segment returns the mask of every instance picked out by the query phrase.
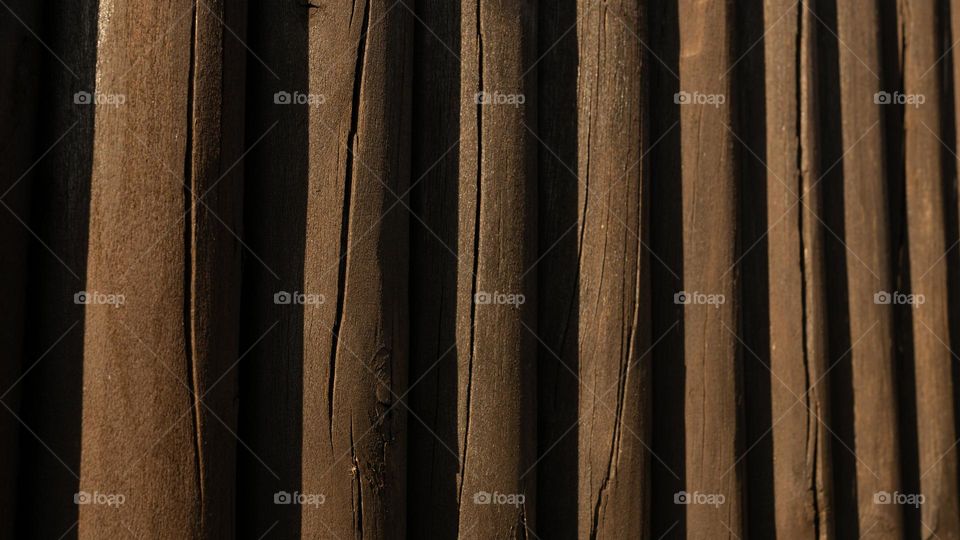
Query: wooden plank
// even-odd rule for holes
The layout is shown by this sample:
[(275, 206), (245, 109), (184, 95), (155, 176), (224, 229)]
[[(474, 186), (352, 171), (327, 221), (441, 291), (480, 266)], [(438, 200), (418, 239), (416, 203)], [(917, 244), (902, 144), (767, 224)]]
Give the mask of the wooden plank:
[(944, 538), (960, 536), (960, 508), (958, 504), (956, 433), (954, 413), (952, 374), (954, 360), (950, 348), (950, 327), (948, 317), (948, 276), (944, 206), (945, 187), (941, 125), (941, 70), (937, 65), (941, 56), (937, 5), (932, 2), (905, 0), (900, 13), (903, 29), (904, 96), (910, 101), (904, 108), (907, 233), (909, 243), (910, 291), (918, 303), (910, 304), (912, 318), (916, 400), (917, 444), (919, 452), (920, 491), (924, 498), (921, 510), (920, 536), (932, 535)]
[[(692, 303), (684, 306), (686, 384), (685, 388), (686, 490), (689, 494), (701, 494), (723, 504), (688, 504), (687, 509), (687, 534), (695, 538), (735, 538), (744, 535), (741, 495), (743, 481), (740, 469), (739, 413), (738, 306), (736, 255), (738, 187), (732, 135), (728, 129), (733, 117), (730, 104), (731, 80), (723, 74), (732, 63), (733, 29), (733, 3), (728, 1), (707, 4), (684, 0), (679, 3), (680, 53), (680, 90), (688, 93), (691, 102), (680, 106), (683, 217), (684, 289), (688, 294), (713, 295), (716, 304)], [(697, 103), (697, 95), (713, 103)]]
[(579, 474), (578, 528), (580, 538), (620, 538), (649, 535), (647, 486), (649, 482), (649, 362), (644, 356), (649, 345), (649, 275), (641, 239), (647, 236), (644, 180), (647, 168), (642, 158), (646, 137), (645, 77), (641, 41), (646, 39), (645, 14), (639, 5), (627, 1), (598, 6), (593, 1), (578, 2), (579, 75), (578, 90), (578, 168), (580, 181), (579, 266), (579, 337), (578, 352), (580, 381)]
[(813, 0), (800, 3), (799, 91), (799, 164), (801, 207), (800, 212), (802, 252), (804, 308), (803, 314), (805, 359), (807, 375), (806, 402), (811, 420), (806, 439), (806, 467), (814, 506), (816, 530), (820, 539), (827, 540), (834, 538), (833, 454), (829, 371), (831, 367), (829, 352), (826, 255), (822, 180), (823, 176), (820, 128), (819, 73), (817, 40), (822, 27), (814, 15), (815, 6)]
[(243, 0), (206, 0), (197, 3), (193, 40), (190, 123), (189, 197), (187, 277), (190, 289), (189, 344), (196, 404), (197, 455), (201, 496), (200, 535), (204, 537), (230, 537), (235, 535), (235, 495), (237, 407), (237, 372), (241, 276), (240, 272), (243, 184), (241, 159), (244, 142), (244, 88), (246, 51), (242, 42), (245, 32), (247, 5)]
[(534, 265), (536, 250), (536, 160), (533, 134), (537, 128), (535, 103), (536, 71), (527, 71), (535, 60), (536, 1), (527, 0), (465, 0), (461, 2), (461, 126), (458, 300), (458, 348), (469, 353), (460, 363), (458, 424), (460, 432), (459, 536), (463, 538), (530, 537), (528, 530), (535, 530), (535, 472), (533, 468), (536, 442), (535, 333), (536, 329), (535, 272), (525, 272)]
[[(184, 213), (187, 206), (185, 159), (189, 154), (189, 96), (193, 3), (184, 0), (168, 2), (146, 11), (121, 3), (100, 3), (96, 100), (106, 100), (97, 105), (90, 210), (90, 249), (87, 273), (87, 289), (91, 302), (86, 307), (81, 474), (80, 488), (92, 502), (81, 506), (78, 532), (81, 538), (120, 537), (128, 534), (185, 537), (196, 536), (203, 502), (197, 448), (201, 437), (195, 417), (187, 319), (191, 302), (184, 280), (186, 259)], [(100, 299), (119, 301), (122, 294), (123, 305), (102, 304)]]
[(898, 505), (874, 504), (874, 496), (881, 492), (895, 492), (900, 484), (897, 408), (894, 359), (893, 306), (874, 303), (874, 293), (893, 290), (889, 231), (890, 227), (885, 162), (883, 111), (874, 103), (873, 95), (880, 90), (881, 57), (878, 6), (868, 1), (837, 2), (842, 131), (844, 188), (844, 218), (847, 274), (853, 393), (853, 421), (859, 532), (866, 538), (887, 538), (902, 534), (902, 512)]
[(827, 384), (823, 379), (827, 368), (826, 332), (824, 319), (822, 228), (819, 213), (819, 162), (813, 49), (817, 26), (808, 5), (786, 1), (768, 0), (764, 4), (765, 49), (767, 205), (770, 336), (771, 415), (772, 419), (774, 525), (778, 538), (830, 538), (832, 531), (828, 511), (830, 486)]
[(325, 105), (309, 108), (310, 153), (308, 174), (311, 194), (307, 201), (304, 291), (320, 291), (328, 301), (318, 310), (309, 310), (304, 319), (304, 424), (302, 464), (304, 493), (324, 493), (327, 501), (317, 509), (302, 505), (302, 535), (313, 537), (328, 535), (397, 538), (406, 528), (406, 406), (398, 402), (407, 385), (408, 329), (407, 286), (408, 251), (408, 202), (400, 199), (409, 187), (409, 142), (412, 71), (412, 6), (383, 0), (374, 0), (336, 9), (311, 9), (308, 23), (310, 92), (327, 97)]
[[(262, 535), (276, 523), (285, 535), (393, 538), (405, 531), (405, 406), (397, 401), (405, 393), (407, 369), (407, 202), (397, 200), (408, 187), (412, 20), (407, 6), (376, 0), (342, 7), (303, 5), (259, 9), (254, 17), (263, 23), (252, 41), (264, 63), (256, 70), (251, 109), (255, 134), (276, 128), (251, 155), (254, 174), (247, 208), (257, 208), (248, 221), (252, 252), (263, 255), (245, 300), (257, 310), (247, 322), (254, 336), (268, 333), (253, 355), (242, 384), (254, 399), (241, 421), (252, 438), (254, 455), (247, 460), (251, 474), (243, 483), (242, 503), (254, 513), (247, 523)], [(275, 437), (277, 414), (286, 416), (280, 437)], [(272, 368), (279, 348), (284, 372)], [(285, 498), (306, 497), (287, 505)]]

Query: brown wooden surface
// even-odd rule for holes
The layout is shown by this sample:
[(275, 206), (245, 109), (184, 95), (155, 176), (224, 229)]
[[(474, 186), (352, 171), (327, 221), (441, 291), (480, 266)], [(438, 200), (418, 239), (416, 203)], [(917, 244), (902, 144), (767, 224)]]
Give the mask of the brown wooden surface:
[[(956, 454), (960, 273), (957, 136), (959, 3), (802, 0), (555, 1), (503, 0), (246, 3), (242, 0), (167, 0), (157, 3), (8, 1), (0, 6), (0, 115), (5, 136), (0, 148), (0, 347), (0, 538), (899, 538), (960, 536)], [(124, 295), (122, 306), (74, 302), (79, 292)], [(881, 292), (923, 295), (920, 305), (876, 302)], [(918, 106), (877, 103), (880, 92), (924, 98)], [(77, 103), (77, 92), (89, 92), (95, 104)], [(895, 499), (923, 497), (916, 507)], [(497, 303), (522, 294), (523, 304)]]
[(735, 141), (729, 130), (733, 118), (730, 80), (724, 73), (732, 64), (734, 2), (697, 2), (686, 0), (679, 2), (680, 41), (679, 74), (681, 91), (726, 97), (726, 104), (715, 106), (693, 103), (680, 105), (682, 195), (683, 199), (683, 288), (689, 293), (724, 296), (720, 305), (688, 304), (683, 309), (684, 328), (686, 475), (686, 492), (725, 498), (722, 505), (691, 504), (687, 508), (687, 535), (693, 538), (736, 538), (743, 535), (744, 525), (741, 499), (743, 482), (740, 462), (740, 365), (738, 355), (738, 296), (736, 263), (738, 187), (734, 148)]

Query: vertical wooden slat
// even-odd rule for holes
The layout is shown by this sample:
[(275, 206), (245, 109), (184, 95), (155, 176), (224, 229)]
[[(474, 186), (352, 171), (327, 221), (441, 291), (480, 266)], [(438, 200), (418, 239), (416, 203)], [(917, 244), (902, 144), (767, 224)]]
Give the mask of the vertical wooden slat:
[(239, 327), (242, 190), (242, 166), (239, 162), (243, 150), (244, 64), (246, 52), (241, 41), (245, 33), (246, 3), (241, 0), (205, 0), (197, 3), (193, 42), (190, 132), (189, 190), (190, 204), (187, 278), (190, 287), (189, 350), (196, 403), (197, 455), (201, 496), (200, 537), (220, 538), (234, 536), (237, 408), (237, 380), (235, 364), (238, 359)]
[(812, 503), (818, 537), (823, 540), (835, 539), (834, 518), (833, 475), (829, 362), (826, 280), (826, 254), (821, 182), (822, 178), (821, 154), (818, 56), (816, 42), (821, 27), (814, 15), (815, 0), (804, 0), (800, 5), (799, 83), (799, 164), (801, 207), (800, 212), (803, 279), (803, 315), (805, 358), (807, 377), (805, 404), (809, 409), (806, 445), (806, 466), (809, 476), (808, 485), (812, 492)]
[[(86, 305), (81, 474), (80, 487), (92, 500), (80, 508), (79, 534), (83, 538), (121, 537), (129, 534), (184, 537), (197, 535), (202, 504), (201, 470), (196, 450), (200, 439), (192, 390), (189, 320), (190, 299), (184, 272), (187, 263), (184, 216), (187, 203), (185, 162), (189, 162), (189, 96), (193, 3), (182, 0), (143, 10), (121, 2), (100, 3), (96, 92), (106, 100), (112, 95), (124, 95), (124, 103), (114, 106), (108, 101), (97, 105), (91, 199), (87, 291), (94, 303), (99, 295), (124, 295), (122, 306), (93, 303)], [(118, 509), (103, 504), (100, 496), (124, 498)]]
[(0, 411), (0, 524), (0, 538), (13, 538), (16, 519), (18, 446), (20, 441), (19, 400), (21, 389), (16, 387), (24, 361), (24, 316), (28, 295), (24, 285), (27, 275), (27, 253), (30, 222), (29, 205), (31, 177), (26, 178), (36, 157), (34, 153), (35, 116), (39, 95), (35, 66), (39, 59), (40, 45), (34, 36), (40, 19), (39, 5), (29, 1), (15, 1), (0, 8), (0, 82), (0, 123), (3, 143), (0, 147), (0, 250), (3, 258), (3, 278), (0, 282), (0, 295), (6, 308), (0, 316), (0, 346), (3, 356), (0, 360), (0, 390), (3, 407)]
[[(466, 352), (460, 365), (458, 422), (460, 434), (459, 536), (463, 538), (529, 537), (535, 528), (535, 473), (533, 469), (536, 435), (535, 342), (535, 272), (525, 272), (533, 266), (536, 252), (536, 171), (534, 131), (536, 127), (536, 71), (527, 71), (535, 60), (536, 2), (529, 0), (465, 0), (461, 2), (462, 32), (460, 205), (458, 294), (457, 301), (458, 348)], [(526, 301), (517, 305), (497, 303), (503, 295), (523, 295)]]
[(683, 213), (684, 289), (689, 294), (722, 295), (724, 302), (715, 305), (689, 304), (684, 306), (686, 386), (685, 408), (686, 456), (686, 492), (724, 498), (722, 505), (690, 504), (687, 508), (687, 533), (694, 538), (736, 538), (744, 534), (741, 498), (742, 480), (739, 463), (739, 368), (736, 333), (738, 328), (736, 275), (737, 204), (738, 192), (732, 135), (727, 131), (732, 120), (730, 79), (723, 74), (731, 64), (733, 3), (728, 1), (706, 3), (684, 0), (679, 3), (680, 44), (680, 88), (694, 99), (694, 93), (727, 102), (718, 106), (693, 102), (681, 105), (681, 148)]
[[(407, 374), (407, 202), (397, 200), (409, 186), (409, 139), (412, 32), (409, 8), (384, 1), (370, 1), (339, 12), (337, 18), (315, 16), (310, 19), (310, 89), (330, 99), (324, 106), (310, 110), (310, 131), (320, 148), (311, 152), (309, 179), (319, 196), (308, 199), (304, 290), (323, 290), (329, 300), (320, 318), (305, 317), (303, 490), (308, 493), (325, 492), (328, 501), (317, 510), (302, 507), (303, 536), (336, 535), (393, 538), (405, 531), (405, 407), (396, 402), (405, 391)], [(332, 47), (339, 52), (345, 42), (354, 47), (341, 67), (327, 63)], [(340, 40), (330, 40), (332, 32), (350, 32)]]
[(823, 469), (829, 461), (827, 450), (829, 411), (825, 400), (827, 385), (823, 379), (826, 369), (823, 284), (823, 259), (817, 186), (819, 182), (815, 98), (812, 45), (816, 30), (808, 4), (771, 0), (764, 4), (765, 47), (767, 205), (770, 336), (770, 358), (775, 529), (779, 538), (829, 538), (833, 532), (821, 512), (829, 507), (829, 473)]
[(579, 72), (578, 95), (580, 205), (579, 248), (579, 370), (581, 378), (579, 444), (579, 486), (578, 525), (580, 538), (619, 538), (648, 535), (647, 507), (649, 418), (649, 365), (645, 356), (649, 342), (649, 320), (648, 271), (640, 242), (647, 232), (644, 221), (648, 209), (642, 200), (646, 193), (642, 185), (647, 169), (642, 159), (646, 130), (641, 40), (646, 39), (645, 14), (637, 3), (621, 2), (598, 6), (590, 0), (578, 3)]
[(874, 102), (874, 94), (880, 90), (881, 60), (878, 5), (867, 0), (837, 1), (842, 130), (844, 189), (844, 220), (848, 286), (850, 353), (852, 365), (854, 432), (859, 531), (867, 538), (886, 538), (902, 534), (902, 513), (899, 505), (874, 503), (875, 495), (882, 492), (894, 493), (900, 486), (900, 474), (894, 356), (893, 311), (890, 305), (875, 303), (874, 294), (893, 291), (890, 251), (887, 173), (885, 166), (883, 111)]
[(904, 30), (904, 95), (913, 102), (904, 106), (906, 169), (907, 234), (909, 241), (910, 291), (920, 303), (911, 305), (912, 311), (916, 396), (917, 443), (919, 452), (920, 490), (924, 497), (919, 534), (948, 538), (960, 536), (960, 507), (958, 507), (956, 437), (953, 401), (952, 369), (954, 360), (950, 348), (947, 293), (948, 287), (944, 203), (945, 196), (941, 139), (941, 70), (936, 66), (941, 55), (936, 2), (904, 0), (902, 13)]

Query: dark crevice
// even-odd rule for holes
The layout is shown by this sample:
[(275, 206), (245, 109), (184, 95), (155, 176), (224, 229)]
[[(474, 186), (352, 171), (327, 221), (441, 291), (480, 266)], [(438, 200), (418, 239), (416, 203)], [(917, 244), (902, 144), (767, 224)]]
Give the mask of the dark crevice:
[(365, 7), (356, 58), (350, 127), (347, 136), (348, 152), (346, 158), (347, 162), (344, 178), (344, 199), (340, 233), (340, 255), (336, 309), (332, 335), (327, 395), (329, 437), (331, 446), (333, 445), (333, 415), (336, 372), (337, 349), (340, 341), (340, 330), (343, 318), (346, 282), (349, 266), (349, 235), (354, 167), (359, 110), (362, 93), (363, 72), (366, 55), (366, 38), (369, 22), (369, 0)]

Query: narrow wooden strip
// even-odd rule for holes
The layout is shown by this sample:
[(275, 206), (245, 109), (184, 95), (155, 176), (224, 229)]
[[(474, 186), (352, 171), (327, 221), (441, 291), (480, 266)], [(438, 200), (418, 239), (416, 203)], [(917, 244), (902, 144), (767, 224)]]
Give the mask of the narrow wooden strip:
[(826, 254), (824, 222), (827, 218), (824, 214), (821, 157), (819, 86), (819, 71), (817, 40), (822, 27), (814, 15), (815, 0), (805, 0), (800, 4), (799, 87), (799, 165), (801, 206), (800, 210), (804, 305), (803, 316), (805, 359), (807, 376), (805, 405), (809, 408), (805, 447), (809, 486), (812, 491), (812, 501), (817, 537), (823, 540), (835, 539), (834, 522), (832, 419), (830, 392), (829, 364)]
[[(958, 504), (956, 437), (954, 418), (952, 372), (954, 359), (949, 348), (948, 291), (944, 202), (943, 154), (946, 150), (941, 145), (941, 70), (936, 66), (941, 55), (936, 3), (905, 0), (901, 14), (904, 31), (904, 97), (909, 101), (904, 108), (906, 167), (907, 236), (909, 241), (910, 286), (912, 314), (916, 394), (916, 417), (919, 455), (920, 489), (922, 496), (920, 536), (931, 534), (944, 538), (960, 536), (960, 508)], [(901, 504), (899, 499), (890, 502)]]
[(643, 180), (647, 170), (642, 158), (646, 137), (642, 43), (646, 38), (645, 15), (639, 5), (626, 1), (601, 5), (583, 0), (578, 3), (579, 74), (578, 93), (578, 167), (580, 182), (579, 265), (579, 357), (580, 392), (578, 529), (580, 538), (619, 538), (648, 535), (650, 525), (646, 515), (649, 456), (649, 364), (644, 356), (649, 344), (648, 268), (640, 240), (646, 236)]
[(82, 504), (78, 529), (81, 538), (121, 537), (130, 534), (181, 537), (197, 535), (202, 497), (188, 335), (189, 294), (185, 286), (186, 230), (183, 218), (187, 205), (185, 158), (188, 154), (192, 26), (195, 13), (193, 1), (179, 0), (145, 10), (120, 2), (101, 2), (99, 18), (96, 94), (88, 99), (97, 103), (91, 196), (85, 339), (81, 475)]
[(190, 289), (190, 353), (195, 400), (198, 461), (201, 495), (200, 535), (209, 538), (232, 537), (235, 533), (235, 495), (237, 408), (237, 372), (234, 365), (239, 355), (240, 268), (242, 221), (242, 163), (244, 124), (244, 67), (246, 52), (241, 41), (245, 33), (246, 3), (242, 0), (205, 0), (198, 3), (194, 32), (189, 179), (190, 215), (188, 274)]
[(697, 538), (736, 538), (745, 534), (741, 497), (743, 483), (740, 466), (739, 416), (738, 305), (736, 256), (738, 183), (731, 126), (731, 78), (725, 71), (732, 65), (733, 23), (733, 1), (703, 3), (686, 0), (679, 2), (680, 52), (680, 112), (683, 215), (684, 291), (684, 316), (686, 383), (685, 387), (686, 485), (687, 497), (711, 497), (691, 501), (687, 508), (687, 534)]
[(844, 189), (844, 223), (848, 287), (850, 354), (852, 364), (854, 443), (859, 532), (866, 538), (887, 538), (902, 534), (902, 512), (898, 505), (874, 503), (876, 494), (896, 491), (901, 483), (898, 444), (897, 397), (894, 374), (893, 308), (889, 305), (875, 302), (875, 294), (893, 291), (890, 251), (887, 173), (885, 166), (883, 111), (874, 101), (874, 95), (881, 90), (880, 18), (877, 4), (865, 0), (837, 1), (842, 132)]
[(469, 353), (460, 361), (458, 422), (460, 434), (459, 536), (463, 538), (530, 537), (535, 529), (535, 498), (536, 472), (534, 467), (536, 432), (535, 360), (536, 340), (535, 272), (525, 272), (534, 265), (536, 250), (536, 170), (535, 151), (536, 109), (535, 104), (536, 70), (532, 70), (536, 48), (535, 34), (536, 2), (529, 0), (462, 0), (461, 5), (461, 34), (462, 38), (460, 196), (458, 297), (458, 348)]

